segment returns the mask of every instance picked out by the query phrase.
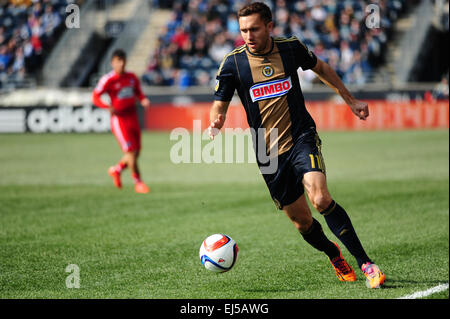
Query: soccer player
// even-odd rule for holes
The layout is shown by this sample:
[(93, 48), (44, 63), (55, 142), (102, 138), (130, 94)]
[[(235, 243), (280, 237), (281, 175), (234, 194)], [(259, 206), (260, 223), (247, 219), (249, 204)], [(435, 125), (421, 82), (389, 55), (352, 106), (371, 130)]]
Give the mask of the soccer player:
[[(369, 115), (368, 104), (354, 98), (331, 67), (320, 59), (295, 37), (285, 38), (271, 38), (273, 27), (271, 10), (264, 3), (256, 2), (247, 5), (238, 11), (240, 30), (245, 43), (225, 56), (217, 74), (217, 84), (215, 90), (215, 99), (210, 111), (210, 120), (209, 133), (212, 139), (224, 125), (228, 106), (236, 89), (247, 114), (248, 123), (256, 137), (265, 139), (267, 152), (267, 145), (274, 145), (268, 139), (269, 132), (273, 129), (277, 129), (277, 169), (275, 173), (264, 173), (262, 162), (257, 158), (258, 165), (272, 197), (278, 208), (283, 210), (293, 223), (307, 243), (328, 256), (339, 280), (344, 281), (356, 281), (356, 273), (342, 256), (339, 246), (326, 237), (319, 221), (313, 218), (304, 195), (305, 191), (314, 208), (323, 216), (330, 229), (355, 258), (366, 279), (367, 287), (378, 288), (385, 282), (385, 275), (380, 269), (368, 256), (363, 248), (346, 211), (332, 198), (327, 187), (325, 167), (321, 152), (321, 141), (316, 131), (316, 124), (306, 109), (297, 71), (300, 66), (303, 70), (312, 69), (320, 79), (339, 94), (357, 117), (364, 121)], [(262, 127), (265, 131), (260, 133)]]
[[(122, 187), (121, 178), (121, 172), (129, 166), (135, 186), (134, 187), (137, 193), (147, 193), (151, 190), (141, 179), (138, 164), (138, 159), (141, 148), (141, 133), (136, 106), (136, 98), (140, 100), (142, 106), (147, 109), (150, 105), (150, 100), (146, 98), (141, 89), (139, 80), (136, 75), (125, 70), (126, 62), (126, 54), (122, 49), (118, 49), (113, 52), (111, 62), (113, 70), (102, 77), (93, 92), (92, 97), (93, 102), (97, 107), (109, 109), (111, 116), (111, 129), (117, 140), (123, 152), (122, 158), (116, 165), (109, 168), (108, 173), (111, 176), (116, 187), (120, 189)], [(101, 100), (101, 95), (105, 93), (109, 94), (111, 104), (107, 104)]]

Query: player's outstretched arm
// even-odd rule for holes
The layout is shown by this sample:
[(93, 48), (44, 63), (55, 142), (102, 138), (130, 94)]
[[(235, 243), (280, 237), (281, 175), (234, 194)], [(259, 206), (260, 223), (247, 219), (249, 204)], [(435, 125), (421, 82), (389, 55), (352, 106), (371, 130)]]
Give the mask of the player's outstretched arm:
[(340, 95), (351, 109), (353, 113), (357, 116), (362, 120), (365, 120), (369, 115), (368, 103), (355, 99), (345, 86), (339, 77), (336, 73), (327, 63), (323, 61), (318, 58), (316, 66), (312, 69), (322, 81)]
[(223, 126), (225, 121), (226, 115), (227, 110), (230, 103), (231, 102), (228, 102), (216, 100), (217, 101), (214, 101), (210, 111), (210, 125), (208, 129), (211, 139), (214, 139), (214, 136), (218, 134), (220, 130)]

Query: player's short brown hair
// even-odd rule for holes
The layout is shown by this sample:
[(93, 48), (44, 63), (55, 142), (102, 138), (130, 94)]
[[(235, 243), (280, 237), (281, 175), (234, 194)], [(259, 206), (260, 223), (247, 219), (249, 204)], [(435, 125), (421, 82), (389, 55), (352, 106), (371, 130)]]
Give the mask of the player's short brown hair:
[(122, 49), (116, 49), (112, 54), (111, 59), (113, 59), (115, 57), (121, 60), (126, 60), (126, 52)]
[(260, 15), (261, 18), (264, 22), (266, 24), (272, 21), (272, 14), (270, 8), (265, 4), (261, 2), (256, 2), (243, 6), (238, 12), (238, 18), (248, 16), (256, 13)]

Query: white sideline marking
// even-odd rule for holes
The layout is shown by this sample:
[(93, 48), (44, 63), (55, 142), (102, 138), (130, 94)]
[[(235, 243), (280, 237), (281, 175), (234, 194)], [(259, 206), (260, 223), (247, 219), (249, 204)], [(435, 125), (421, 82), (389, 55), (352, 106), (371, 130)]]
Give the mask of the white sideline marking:
[(424, 291), (420, 291), (415, 293), (398, 298), (399, 299), (412, 299), (423, 298), (432, 294), (436, 293), (449, 289), (449, 283), (444, 283), (446, 284), (441, 284), (439, 285)]

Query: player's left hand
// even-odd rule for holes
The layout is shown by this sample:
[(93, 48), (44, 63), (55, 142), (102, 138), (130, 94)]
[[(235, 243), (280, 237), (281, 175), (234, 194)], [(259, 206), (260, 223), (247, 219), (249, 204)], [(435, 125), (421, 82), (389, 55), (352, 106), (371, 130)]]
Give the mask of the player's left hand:
[(144, 98), (141, 102), (141, 104), (144, 108), (148, 108), (150, 105), (150, 100), (148, 98)]
[(369, 116), (369, 112), (368, 103), (362, 101), (356, 100), (355, 101), (349, 104), (349, 106), (353, 113), (362, 120), (367, 120), (365, 119)]

